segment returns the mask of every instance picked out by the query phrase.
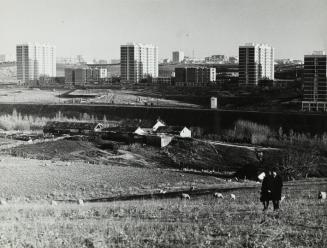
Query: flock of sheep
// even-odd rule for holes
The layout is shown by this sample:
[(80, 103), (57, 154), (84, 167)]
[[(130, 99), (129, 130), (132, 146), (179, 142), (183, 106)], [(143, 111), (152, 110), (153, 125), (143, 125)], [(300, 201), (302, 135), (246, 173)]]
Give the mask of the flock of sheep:
[[(318, 199), (320, 199), (322, 201), (326, 200), (327, 194), (327, 192), (320, 191), (318, 194)], [(181, 199), (191, 200), (189, 199), (191, 199), (190, 195), (186, 193), (182, 193), (181, 195)], [(224, 197), (222, 193), (216, 192), (212, 195), (216, 198), (219, 198), (223, 199)], [(236, 195), (234, 194), (230, 194), (230, 199), (232, 200), (236, 200)], [(285, 200), (286, 196), (282, 196), (281, 198), (281, 202)], [(160, 193), (164, 193), (166, 192), (162, 192)]]
[[(190, 195), (186, 193), (182, 193), (181, 198), (182, 199), (190, 200), (191, 199)], [(215, 192), (213, 195), (215, 198), (219, 198), (223, 199), (224, 197), (222, 193)], [(232, 200), (236, 200), (236, 195), (234, 194), (230, 194), (230, 199)]]

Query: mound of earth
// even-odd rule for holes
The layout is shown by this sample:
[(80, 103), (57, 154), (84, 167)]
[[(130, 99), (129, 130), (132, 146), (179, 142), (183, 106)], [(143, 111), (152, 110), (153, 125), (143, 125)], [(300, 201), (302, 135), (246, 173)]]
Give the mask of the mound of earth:
[(54, 141), (32, 144), (21, 145), (11, 149), (10, 153), (15, 156), (31, 158), (45, 160), (50, 159), (67, 160), (71, 160), (74, 156), (71, 155), (75, 152), (84, 151), (89, 151), (94, 149), (94, 145), (92, 143), (85, 141), (63, 140)]
[[(251, 149), (245, 146), (233, 146), (226, 144), (222, 144), (211, 142), (192, 139), (174, 139), (168, 146), (164, 148), (163, 152), (170, 161), (171, 165), (176, 168), (188, 168), (200, 170), (212, 170), (218, 172), (229, 174), (232, 173), (242, 177), (246, 176), (250, 178), (256, 177), (258, 170), (274, 166), (281, 159), (280, 151), (274, 150), (265, 150), (261, 152), (260, 149)], [(259, 155), (260, 151), (262, 154), (261, 158)]]

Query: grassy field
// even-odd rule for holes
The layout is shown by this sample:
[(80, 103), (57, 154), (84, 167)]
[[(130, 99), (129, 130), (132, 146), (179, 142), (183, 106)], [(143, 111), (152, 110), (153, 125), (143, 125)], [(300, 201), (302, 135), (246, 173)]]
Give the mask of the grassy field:
[(155, 168), (144, 168), (124, 165), (119, 163), (119, 161), (113, 161), (109, 164), (91, 164), (80, 161), (69, 161), (26, 159), (20, 157), (0, 156), (0, 198), (4, 198), (9, 202), (25, 202), (59, 200), (68, 200), (87, 199), (117, 196), (127, 194), (142, 194), (146, 193), (157, 192), (161, 189), (168, 189), (173, 190), (184, 189), (188, 189), (192, 186), (203, 187), (210, 185), (225, 184), (225, 180), (219, 179), (212, 176), (204, 176), (170, 170)]
[(5, 247), (277, 247), (327, 247), (326, 230), (327, 226), (326, 203), (319, 202), (316, 198), (316, 192), (322, 186), (312, 187), (301, 186), (294, 188), (285, 189), (286, 199), (282, 204), (280, 212), (262, 212), (262, 207), (258, 200), (258, 190), (235, 191), (236, 201), (231, 201), (226, 195), (225, 199), (216, 199), (211, 196), (191, 197), (190, 201), (177, 199), (117, 202), (107, 203), (87, 203), (83, 206), (75, 204), (60, 204), (53, 206), (46, 204), (13, 204), (5, 206), (0, 206), (0, 217), (1, 221), (0, 230), (1, 235), (0, 246)]

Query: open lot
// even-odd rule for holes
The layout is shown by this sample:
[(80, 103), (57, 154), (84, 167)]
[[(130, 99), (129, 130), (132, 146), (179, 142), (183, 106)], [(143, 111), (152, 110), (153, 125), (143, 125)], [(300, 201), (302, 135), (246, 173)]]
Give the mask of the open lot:
[(266, 213), (262, 212), (262, 207), (258, 200), (258, 190), (232, 191), (236, 196), (236, 201), (231, 201), (227, 195), (224, 199), (216, 199), (211, 196), (191, 197), (190, 201), (177, 199), (117, 202), (107, 203), (87, 203), (83, 205), (59, 203), (56, 207), (46, 203), (40, 204), (9, 204), (5, 206), (0, 206), (1, 232), (0, 247), (268, 247), (326, 247), (327, 243), (326, 230), (327, 226), (326, 207), (326, 202), (319, 202), (316, 198), (316, 193), (322, 186), (314, 186), (297, 185), (299, 187), (285, 188), (286, 200), (282, 203), (280, 212), (274, 212), (270, 210)]
[[(68, 90), (58, 89), (54, 90), (33, 88), (29, 89), (25, 88), (11, 88), (9, 89), (1, 89), (0, 98), (0, 102), (11, 103), (41, 103), (39, 104), (71, 102), (72, 104), (74, 98), (74, 103), (85, 103), (112, 104), (119, 104), (137, 105), (146, 106), (144, 105), (165, 106), (190, 107), (198, 108), (198, 105), (175, 100), (171, 100), (155, 95), (152, 96), (148, 94), (145, 97), (141, 91), (133, 90), (120, 90), (100, 89), (78, 90), (73, 91), (68, 94), (64, 94)], [(58, 96), (62, 95), (62, 97)]]
[(1, 89), (0, 96), (0, 102), (13, 103), (38, 103), (42, 104), (49, 103), (57, 103), (65, 101), (62, 99), (59, 100), (58, 95), (64, 92), (65, 91), (57, 90), (56, 91), (50, 90), (41, 90), (36, 88), (32, 89), (20, 88), (12, 88), (8, 89)]

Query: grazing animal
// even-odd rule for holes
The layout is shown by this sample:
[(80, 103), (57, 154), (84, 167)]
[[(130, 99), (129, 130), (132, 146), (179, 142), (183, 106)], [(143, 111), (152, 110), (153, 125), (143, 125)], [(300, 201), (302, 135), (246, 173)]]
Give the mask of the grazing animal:
[(230, 195), (230, 196), (232, 200), (236, 200), (236, 196), (233, 194)]
[(322, 200), (322, 201), (326, 200), (327, 195), (326, 197), (326, 195), (327, 193), (325, 192), (320, 191), (318, 194), (318, 199)]
[(284, 196), (286, 195), (282, 196), (280, 202), (283, 202), (285, 200), (286, 196)]
[(166, 194), (166, 191), (161, 189), (159, 192), (161, 194)]
[(78, 202), (79, 205), (84, 205), (84, 201), (81, 199), (79, 199)]
[(223, 200), (224, 196), (220, 193), (216, 192), (214, 193), (214, 197), (218, 198), (222, 198)]
[(51, 203), (52, 206), (57, 206), (58, 204), (56, 201), (52, 200)]
[(183, 199), (190, 200), (191, 199), (189, 194), (183, 193), (182, 192), (181, 198)]
[(195, 186), (191, 186), (190, 189), (190, 191), (194, 191), (195, 190)]

